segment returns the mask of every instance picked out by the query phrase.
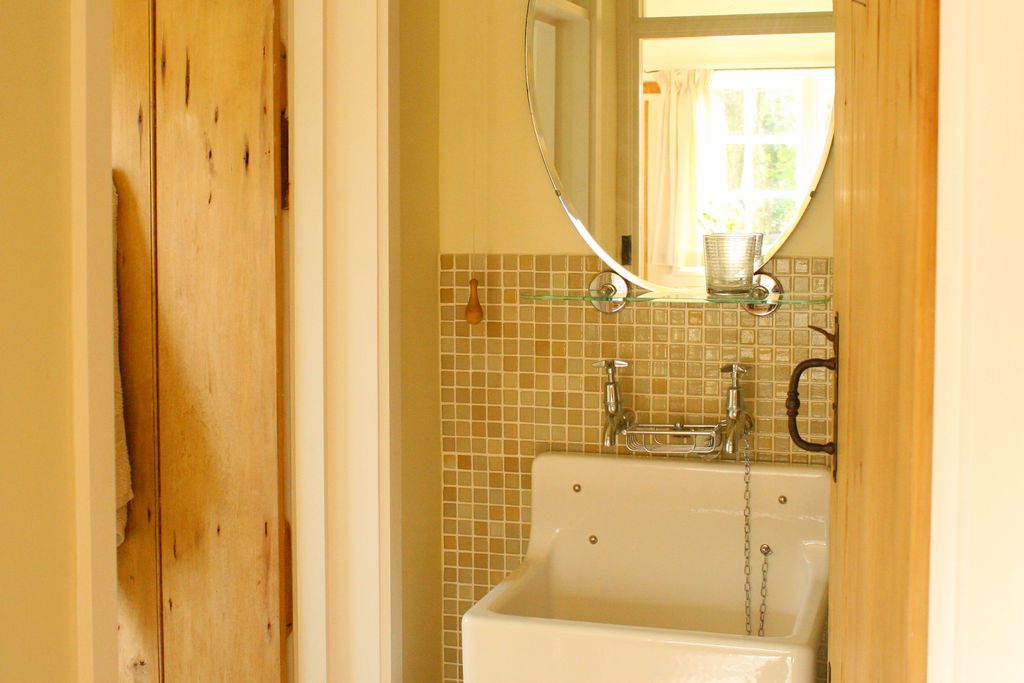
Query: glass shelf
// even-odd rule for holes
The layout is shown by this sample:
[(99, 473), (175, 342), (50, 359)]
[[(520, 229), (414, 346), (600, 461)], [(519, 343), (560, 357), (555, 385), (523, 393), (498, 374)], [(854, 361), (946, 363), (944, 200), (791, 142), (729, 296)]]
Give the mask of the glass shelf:
[(786, 293), (779, 295), (772, 295), (768, 301), (762, 298), (748, 296), (742, 297), (722, 297), (712, 296), (702, 289), (668, 292), (631, 292), (625, 295), (596, 295), (585, 291), (528, 291), (519, 293), (522, 301), (576, 301), (599, 302), (666, 303), (695, 304), (701, 305), (717, 304), (762, 305), (766, 303), (782, 305), (827, 305), (831, 299), (830, 295), (813, 293)]

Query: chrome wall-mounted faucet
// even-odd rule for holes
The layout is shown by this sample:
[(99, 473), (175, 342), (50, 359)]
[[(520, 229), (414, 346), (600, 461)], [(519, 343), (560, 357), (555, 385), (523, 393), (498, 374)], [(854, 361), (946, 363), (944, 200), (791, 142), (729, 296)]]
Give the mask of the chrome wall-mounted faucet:
[(746, 440), (755, 425), (752, 415), (746, 410), (739, 377), (748, 371), (747, 367), (737, 364), (722, 366), (722, 372), (731, 373), (731, 382), (727, 396), (727, 417), (715, 425), (686, 425), (681, 421), (671, 424), (638, 424), (635, 412), (623, 407), (620, 387), (617, 378), (617, 369), (629, 367), (628, 362), (616, 358), (594, 362), (593, 367), (602, 369), (606, 374), (603, 393), (605, 418), (602, 442), (605, 448), (616, 447), (620, 435), (624, 437), (626, 447), (633, 452), (672, 454), (693, 454), (712, 459), (723, 454), (736, 457), (743, 452)]
[(742, 389), (740, 385), (740, 376), (748, 372), (748, 368), (740, 364), (732, 363), (722, 367), (721, 372), (731, 374), (731, 384), (727, 392), (727, 415), (723, 425), (723, 437), (722, 452), (733, 457), (740, 453), (743, 447), (744, 441), (753, 429), (754, 424), (753, 417), (746, 411)]
[(630, 363), (617, 359), (608, 359), (593, 363), (593, 367), (602, 368), (606, 371), (607, 375), (604, 387), (604, 397), (606, 417), (603, 438), (603, 445), (608, 448), (615, 447), (618, 435), (625, 433), (627, 429), (635, 423), (635, 416), (634, 411), (622, 408), (621, 392), (617, 378), (617, 369), (628, 367)]

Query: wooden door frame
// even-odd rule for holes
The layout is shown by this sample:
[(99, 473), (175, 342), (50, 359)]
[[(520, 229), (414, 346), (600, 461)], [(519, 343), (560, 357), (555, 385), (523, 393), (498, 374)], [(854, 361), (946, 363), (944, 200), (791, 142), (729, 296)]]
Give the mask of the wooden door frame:
[[(76, 563), (77, 664), (80, 683), (116, 679), (116, 558), (113, 537), (113, 346), (111, 310), (112, 284), (112, 242), (109, 192), (110, 0), (71, 1), (71, 58), (72, 316)], [(325, 333), (329, 311), (343, 311), (342, 317), (359, 324), (364, 313), (381, 321), (380, 307), (325, 308), (325, 273), (340, 266), (321, 257), (328, 228), (324, 221), (325, 191), (328, 187), (324, 161), (325, 111), (324, 31), (345, 31), (345, 26), (324, 27), (324, 0), (299, 3), (292, 2), (294, 48), (289, 62), (295, 95), (292, 101), (295, 244), (295, 319), (294, 368), (296, 424), (294, 440), (296, 503), (294, 508), (297, 629), (297, 681), (325, 680), (328, 667), (328, 621), (337, 622), (347, 613), (336, 590), (328, 603), (327, 557), (329, 544), (336, 563), (345, 544), (327, 533), (326, 512), (327, 494), (343, 489), (342, 482), (326, 480)], [(936, 415), (945, 415), (941, 400), (956, 379), (942, 371), (963, 359), (961, 318), (949, 306), (963, 307), (966, 297), (959, 285), (969, 280), (955, 246), (963, 236), (951, 194), (963, 138), (954, 89), (960, 81), (966, 26), (949, 18), (966, 12), (966, 0), (942, 0), (942, 156), (940, 178), (946, 203), (940, 210), (939, 286), (946, 315), (940, 315), (937, 354)], [(956, 422), (937, 419), (933, 497), (944, 505), (933, 505), (930, 652), (931, 675), (953, 681), (957, 581), (955, 556), (959, 514), (956, 475), (962, 462), (955, 443), (942, 447)], [(361, 501), (361, 508), (370, 512), (359, 528), (376, 539), (377, 555), (362, 558), (364, 574), (377, 577), (374, 595), (361, 603), (361, 612), (380, 622), (371, 640), (385, 641), (383, 591), (388, 542), (380, 523), (390, 497), (390, 484), (380, 477), (386, 458), (377, 458), (377, 466), (359, 469), (358, 478), (378, 493)], [(386, 8), (387, 0), (360, 0), (361, 23), (346, 26), (357, 36), (368, 24), (367, 8)], [(376, 192), (377, 229), (362, 234), (371, 247), (382, 237), (380, 213), (387, 184)], [(362, 102), (382, 121), (388, 108), (378, 98)], [(331, 643), (352, 638), (351, 632), (333, 630)], [(387, 158), (379, 143), (374, 155), (378, 165)], [(361, 281), (363, 301), (377, 300)], [(371, 53), (376, 59), (383, 46), (376, 44)], [(374, 432), (379, 450), (382, 428)], [(372, 659), (383, 664), (383, 652)]]
[(837, 425), (838, 475), (833, 494), (830, 558), (829, 651), (831, 680), (852, 683), (863, 680), (924, 681), (926, 677), (934, 378), (936, 154), (937, 150), (938, 5), (932, 0), (844, 0), (836, 3), (837, 52), (835, 309), (842, 327)]
[(111, 185), (111, 123), (112, 9), (110, 0), (70, 0), (70, 69), (71, 249), (72, 398), (76, 580), (75, 587), (77, 681), (81, 683), (104, 683), (117, 679), (117, 629), (114, 460), (114, 428), (113, 243)]
[[(78, 682), (89, 683), (116, 679), (116, 560), (113, 537), (113, 344), (110, 302), (112, 295), (112, 243), (109, 189), (110, 0), (71, 0), (71, 59), (72, 317), (76, 562), (76, 594)], [(295, 350), (292, 359), (296, 382), (295, 479), (298, 498), (294, 512), (297, 578), (297, 681), (326, 680), (328, 649), (328, 613), (332, 621), (347, 613), (336, 599), (328, 605), (326, 498), (339, 484), (325, 479), (325, 324), (329, 316), (323, 284), (328, 267), (324, 260), (324, 193), (328, 187), (324, 164), (324, 0), (297, 3), (293, 2), (294, 49), (289, 61), (295, 92), (292, 107), (294, 126), (293, 164), (296, 262), (306, 269), (295, 274)], [(934, 506), (930, 611), (930, 672), (936, 681), (954, 680), (955, 603), (962, 590), (956, 572), (958, 525), (964, 510), (955, 480), (962, 462), (956, 441), (943, 442), (956, 428), (959, 413), (941, 402), (957, 378), (944, 371), (969, 359), (962, 345), (961, 314), (971, 291), (960, 245), (965, 234), (955, 201), (963, 194), (958, 160), (964, 153), (963, 120), (958, 113), (967, 26), (957, 20), (967, 9), (967, 0), (942, 0), (942, 66), (940, 187), (944, 198), (939, 217), (939, 292), (943, 304), (939, 311), (936, 386), (937, 410), (933, 494)], [(362, 483), (373, 483), (379, 503), (360, 527), (365, 531), (381, 518), (382, 503), (389, 500), (390, 485), (379, 479), (383, 458), (377, 458), (378, 469), (367, 467), (358, 472)], [(367, 7), (386, 8), (387, 0), (359, 0), (363, 22), (347, 27), (355, 35), (367, 27)], [(382, 616), (381, 587), (361, 607), (366, 614)], [(384, 577), (382, 554), (363, 558), (365, 571)], [(376, 243), (385, 232), (378, 217), (365, 240)], [(383, 109), (379, 98), (360, 103), (386, 118), (386, 95)], [(341, 308), (347, 320), (368, 312), (364, 305), (357, 310)], [(374, 204), (380, 212), (387, 187), (379, 188)], [(378, 526), (377, 548), (388, 547)], [(345, 631), (332, 633), (332, 641), (346, 639)], [(377, 148), (376, 164), (387, 157)], [(365, 299), (374, 299), (362, 282)], [(382, 311), (374, 306), (378, 325)], [(378, 424), (378, 449), (382, 432)]]
[[(399, 625), (391, 616), (401, 605), (393, 575), (399, 566), (390, 527), (396, 505), (391, 451), (389, 318), (392, 308), (389, 284), (392, 196), (391, 64), (397, 43), (389, 37), (395, 29), (389, 0), (354, 0), (344, 3), (288, 1), (296, 47), (288, 63), (296, 97), (292, 105), (294, 214), (293, 341), (289, 363), (293, 371), (295, 508), (293, 512), (296, 590), (296, 681), (390, 680), (397, 672)], [(73, 443), (75, 486), (77, 658), (79, 683), (104, 683), (117, 677), (116, 551), (114, 541), (113, 394), (113, 243), (110, 186), (111, 180), (111, 0), (70, 0), (72, 265)], [(351, 63), (376, 64), (376, 68), (349, 69)]]

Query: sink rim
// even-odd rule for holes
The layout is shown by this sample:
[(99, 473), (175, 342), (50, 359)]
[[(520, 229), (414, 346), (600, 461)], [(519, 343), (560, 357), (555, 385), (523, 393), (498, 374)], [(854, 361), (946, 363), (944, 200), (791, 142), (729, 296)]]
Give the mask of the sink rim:
[(543, 627), (569, 631), (591, 631), (614, 632), (618, 635), (652, 639), (668, 643), (678, 640), (682, 643), (729, 647), (742, 643), (744, 648), (767, 653), (790, 651), (795, 647), (816, 647), (817, 638), (811, 637), (822, 630), (827, 609), (827, 578), (816, 577), (812, 582), (806, 598), (797, 613), (792, 630), (787, 635), (763, 636), (705, 631), (634, 624), (625, 624), (532, 615), (512, 614), (501, 610), (499, 603), (515, 599), (517, 592), (528, 590), (530, 581), (543, 570), (536, 561), (527, 558), (521, 566), (514, 571), (468, 610), (463, 617), (464, 625), (475, 621), (501, 623), (511, 626), (536, 624)]

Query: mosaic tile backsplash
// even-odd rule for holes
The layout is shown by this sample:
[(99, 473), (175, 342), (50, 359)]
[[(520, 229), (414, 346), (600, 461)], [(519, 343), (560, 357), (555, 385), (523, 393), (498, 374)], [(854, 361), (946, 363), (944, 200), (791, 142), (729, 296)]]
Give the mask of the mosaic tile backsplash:
[[(595, 256), (485, 255), (445, 254), (440, 257), (442, 451), (443, 455), (444, 683), (461, 682), (461, 616), (522, 561), (529, 536), (530, 464), (535, 454), (552, 451), (608, 452), (601, 445), (603, 421), (602, 372), (591, 363), (610, 357), (631, 362), (620, 374), (624, 406), (635, 410), (641, 422), (712, 424), (724, 418), (728, 377), (719, 371), (725, 363), (740, 362), (752, 368), (743, 381), (747, 406), (756, 421), (752, 445), (758, 462), (831, 466), (828, 456), (800, 451), (789, 440), (785, 410), (787, 383), (794, 366), (806, 358), (832, 355), (827, 341), (807, 326), (833, 327), (830, 305), (782, 307), (772, 317), (753, 317), (737, 305), (631, 304), (618, 313), (606, 316), (584, 301), (524, 301), (521, 293), (548, 290), (584, 291), (593, 275), (605, 269)], [(831, 433), (832, 376), (822, 369), (809, 371), (801, 388), (801, 433), (810, 440), (825, 441)], [(779, 277), (786, 291), (832, 294), (831, 258), (775, 258), (766, 269)], [(463, 320), (469, 278), (478, 278), (485, 321), (472, 327)]]

